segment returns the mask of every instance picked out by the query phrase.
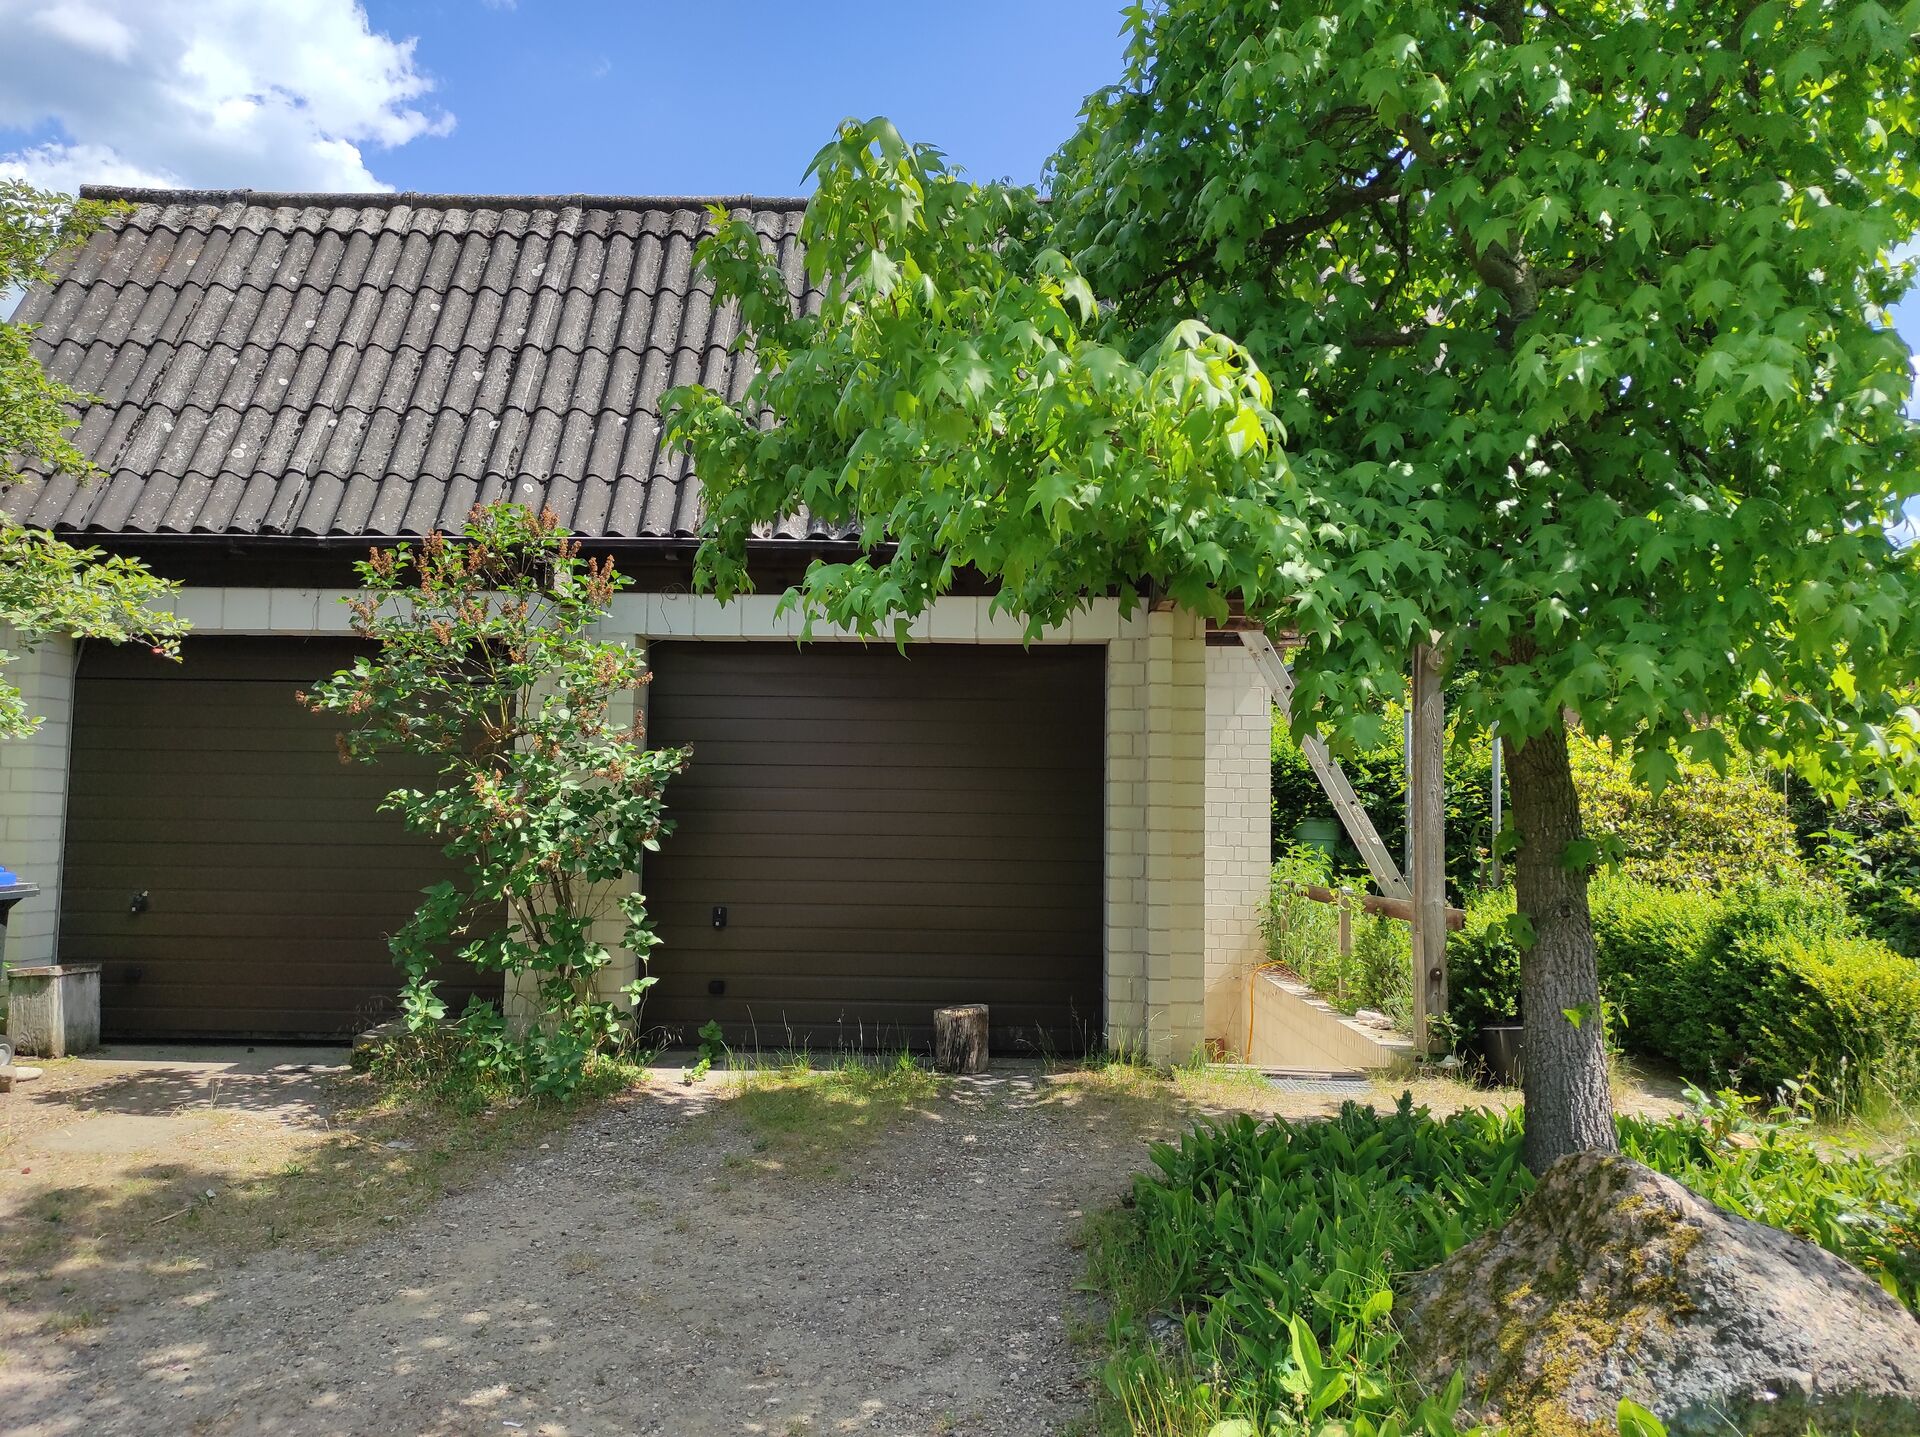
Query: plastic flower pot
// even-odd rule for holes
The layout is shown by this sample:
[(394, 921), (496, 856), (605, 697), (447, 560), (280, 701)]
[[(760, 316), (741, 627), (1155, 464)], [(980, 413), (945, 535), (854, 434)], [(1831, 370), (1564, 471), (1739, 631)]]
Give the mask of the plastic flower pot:
[(1524, 1026), (1519, 1023), (1484, 1025), (1479, 1030), (1480, 1046), (1490, 1072), (1503, 1085), (1517, 1087), (1522, 1084), (1524, 1073)]
[(1339, 842), (1341, 831), (1339, 823), (1331, 819), (1312, 818), (1302, 820), (1295, 825), (1292, 836), (1295, 842), (1304, 847), (1318, 848), (1324, 853), (1331, 855)]

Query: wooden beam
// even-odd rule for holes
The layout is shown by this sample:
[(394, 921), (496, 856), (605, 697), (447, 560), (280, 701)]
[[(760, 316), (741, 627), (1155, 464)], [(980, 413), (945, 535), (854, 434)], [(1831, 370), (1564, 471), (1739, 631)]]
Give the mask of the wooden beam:
[(1447, 1013), (1444, 793), (1443, 773), (1445, 714), (1439, 653), (1431, 644), (1420, 644), (1413, 654), (1410, 710), (1412, 739), (1409, 757), (1409, 847), (1413, 903), (1412, 920), (1414, 1036), (1417, 1052), (1434, 1052), (1438, 1035), (1431, 1020)]
[[(1291, 887), (1310, 900), (1331, 905), (1339, 905), (1343, 912), (1355, 906), (1366, 912), (1410, 922), (1415, 908), (1411, 901), (1389, 898), (1373, 894), (1335, 891), (1319, 884), (1296, 884)], [(1445, 911), (1446, 926), (1451, 931), (1464, 930), (1466, 914), (1461, 908), (1447, 907)]]
[[(1318, 737), (1310, 734), (1301, 744), (1306, 759), (1379, 888), (1390, 898), (1410, 900), (1412, 893), (1342, 770)], [(1289, 669), (1264, 631), (1244, 630), (1238, 633), (1283, 714), (1290, 716), (1294, 689)]]

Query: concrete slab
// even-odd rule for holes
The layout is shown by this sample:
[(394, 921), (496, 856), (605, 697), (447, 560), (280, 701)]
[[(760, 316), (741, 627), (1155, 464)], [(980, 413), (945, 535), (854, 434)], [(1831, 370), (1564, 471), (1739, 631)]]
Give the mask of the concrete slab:
[[(319, 1120), (325, 1110), (324, 1081), (346, 1070), (348, 1049), (334, 1046), (116, 1044), (85, 1055), (48, 1064), (44, 1081), (17, 1088), (5, 1099), (21, 1122), (2, 1125), (15, 1131), (109, 1114), (168, 1117), (192, 1113), (243, 1112), (297, 1124)], [(135, 1151), (123, 1144), (137, 1142), (135, 1125), (94, 1136), (71, 1135), (65, 1140), (88, 1145), (101, 1141), (119, 1151)], [(41, 1121), (28, 1121), (18, 1107), (23, 1099), (42, 1110)]]
[(165, 1067), (195, 1073), (265, 1074), (276, 1072), (345, 1070), (350, 1049), (344, 1045), (300, 1045), (207, 1043), (146, 1044), (116, 1043), (103, 1046), (75, 1061), (98, 1073)]

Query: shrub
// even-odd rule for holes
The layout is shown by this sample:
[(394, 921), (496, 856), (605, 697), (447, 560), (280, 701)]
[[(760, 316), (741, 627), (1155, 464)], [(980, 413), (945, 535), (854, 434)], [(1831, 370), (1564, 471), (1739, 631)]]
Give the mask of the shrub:
[(1809, 878), (1783, 798), (1752, 760), (1735, 754), (1723, 775), (1703, 761), (1678, 759), (1676, 774), (1655, 794), (1633, 776), (1629, 762), (1606, 741), (1575, 733), (1568, 747), (1586, 831), (1612, 851), (1621, 872), (1636, 879), (1680, 888), (1725, 887), (1755, 879), (1805, 883)]
[(1350, 1015), (1365, 1007), (1381, 1012), (1404, 1029), (1412, 1025), (1411, 940), (1406, 924), (1355, 908), (1351, 918), (1351, 952), (1342, 956), (1338, 943), (1338, 911), (1334, 905), (1308, 898), (1301, 890), (1304, 884), (1328, 885), (1335, 882), (1328, 857), (1315, 848), (1292, 846), (1273, 867), (1269, 897), (1262, 922), (1268, 960), (1285, 966), (1339, 1010)]
[(1806, 784), (1797, 780), (1789, 783), (1789, 794), (1802, 849), (1813, 869), (1844, 892), (1850, 910), (1860, 918), (1866, 930), (1908, 956), (1920, 957), (1920, 821), (1916, 821), (1913, 798), (1903, 795), (1856, 798), (1842, 806), (1831, 805)]
[(1511, 889), (1489, 891), (1469, 901), (1464, 929), (1449, 935), (1447, 948), (1450, 1013), (1462, 1034), (1470, 1035), (1484, 1025), (1517, 1021), (1519, 993), (1519, 948), (1507, 926), (1515, 913), (1515, 896)]
[(1405, 922), (1384, 915), (1360, 913), (1353, 920), (1353, 945), (1350, 960), (1353, 971), (1354, 1010), (1370, 1007), (1391, 1019), (1402, 1032), (1411, 1032), (1413, 1017), (1411, 928)]
[[(1110, 1429), (1167, 1437), (1384, 1431), (1456, 1434), (1458, 1394), (1413, 1391), (1401, 1370), (1393, 1307), (1411, 1277), (1507, 1219), (1534, 1183), (1521, 1161), (1521, 1116), (1471, 1110), (1437, 1121), (1404, 1098), (1390, 1115), (1348, 1104), (1333, 1121), (1257, 1123), (1244, 1115), (1220, 1126), (1203, 1125), (1153, 1154), (1157, 1172), (1136, 1180), (1132, 1206), (1094, 1226), (1090, 1248), (1091, 1278), (1114, 1299), (1114, 1352), (1103, 1373)], [(1831, 1156), (1814, 1137), (1802, 1105), (1756, 1115), (1734, 1094), (1710, 1099), (1696, 1092), (1693, 1117), (1619, 1122), (1623, 1150), (1725, 1207), (1815, 1241), (1869, 1273), (1910, 1307), (1920, 1304), (1920, 1157)], [(1184, 1351), (1173, 1354), (1154, 1324), (1171, 1311), (1180, 1321)]]
[(1734, 1047), (1753, 1084), (1768, 1089), (1805, 1074), (1842, 1094), (1855, 1086), (1856, 1078), (1879, 1082), (1905, 1095), (1912, 1080), (1911, 1062), (1920, 1049), (1920, 966), (1873, 938), (1784, 932), (1750, 940), (1741, 947), (1751, 955), (1747, 969), (1766, 975), (1744, 1005)]
[[(1705, 890), (1677, 891), (1613, 874), (1602, 875), (1591, 888), (1590, 908), (1600, 960), (1602, 990), (1625, 1028), (1625, 1045), (1664, 1054), (1698, 1051), (1693, 1040), (1675, 1031), (1677, 1017), (1672, 1006), (1678, 998), (1693, 999), (1684, 989), (1693, 956), (1701, 952), (1723, 903)], [(1699, 1076), (1717, 1076), (1719, 1071), (1673, 1059)]]
[(446, 951), (481, 969), (521, 979), (537, 1000), (542, 1020), (523, 1033), (512, 1032), (495, 1006), (477, 998), (449, 1026), (455, 1064), (471, 1077), (564, 1096), (576, 1090), (594, 1057), (633, 1040), (639, 1002), (654, 979), (644, 974), (621, 988), (625, 1009), (601, 988), (613, 936), (644, 965), (656, 938), (632, 876), (666, 830), (662, 787), (686, 763), (685, 752), (647, 748), (638, 721), (622, 709), (648, 677), (640, 653), (590, 632), (624, 581), (609, 562), (587, 562), (552, 515), (503, 502), (475, 509), (458, 537), (432, 533), (419, 546), (377, 551), (357, 568), (365, 596), (351, 600), (355, 631), (378, 648), (302, 697), (312, 710), (343, 718), (342, 758), (373, 762), (393, 750), (423, 755), (437, 768), (432, 787), (395, 789), (382, 802), (416, 832), (435, 835), (462, 872), (427, 889), (419, 909), (389, 942), (405, 977), (400, 1002), (410, 1033), (426, 1035), (448, 1019), (431, 972)]
[[(1593, 884), (1591, 906), (1603, 995), (1624, 1024), (1624, 1046), (1667, 1059), (1691, 1076), (1770, 1091), (1795, 1078), (1811, 1077), (1836, 1101), (1850, 1100), (1875, 1083), (1903, 1097), (1919, 1094), (1920, 966), (1861, 932), (1836, 895), (1822, 889), (1745, 883), (1723, 892), (1673, 890), (1606, 873)], [(1448, 944), (1453, 1017), (1466, 1033), (1487, 1022), (1512, 1021), (1518, 1012), (1519, 950), (1506, 924), (1514, 909), (1511, 894), (1489, 894), (1472, 903), (1466, 928)]]
[(1337, 915), (1333, 906), (1309, 898), (1301, 889), (1308, 884), (1328, 885), (1334, 881), (1328, 857), (1312, 847), (1289, 845), (1272, 866), (1268, 900), (1262, 914), (1262, 931), (1268, 960), (1285, 966), (1311, 983), (1315, 981), (1311, 974), (1336, 947)]

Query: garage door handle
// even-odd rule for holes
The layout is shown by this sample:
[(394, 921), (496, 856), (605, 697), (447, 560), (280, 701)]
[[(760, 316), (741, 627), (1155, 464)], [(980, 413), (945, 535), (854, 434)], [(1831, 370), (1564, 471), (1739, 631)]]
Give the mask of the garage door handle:
[(137, 915), (147, 912), (150, 906), (150, 895), (148, 890), (141, 890), (132, 895), (128, 910), (130, 914)]

